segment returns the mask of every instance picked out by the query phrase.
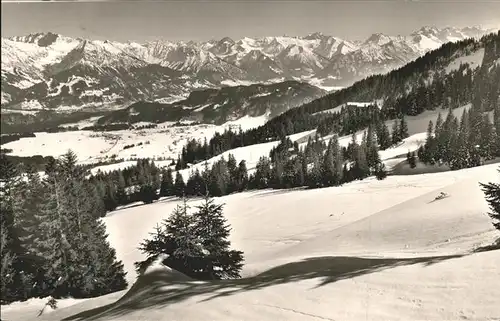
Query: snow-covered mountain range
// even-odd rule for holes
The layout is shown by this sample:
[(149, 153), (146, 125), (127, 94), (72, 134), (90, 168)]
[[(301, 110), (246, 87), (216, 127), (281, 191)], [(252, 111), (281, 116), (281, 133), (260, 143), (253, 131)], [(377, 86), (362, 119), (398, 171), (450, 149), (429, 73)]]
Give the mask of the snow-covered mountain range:
[(235, 40), (228, 38), (203, 42), (172, 42), (160, 40), (145, 43), (104, 41), (73, 38), (51, 33), (42, 33), (19, 37), (2, 38), (1, 71), (2, 77), (1, 92), (2, 106), (11, 109), (67, 109), (74, 110), (83, 107), (108, 108), (121, 108), (138, 100), (168, 102), (184, 98), (194, 90), (255, 83), (274, 83), (289, 80), (299, 80), (319, 87), (331, 89), (336, 86), (346, 86), (371, 74), (385, 72), (401, 66), (449, 41), (456, 41), (471, 37), (479, 37), (491, 31), (480, 27), (448, 28), (424, 27), (406, 36), (390, 36), (382, 34), (373, 34), (365, 41), (349, 41), (317, 32), (303, 37), (283, 37), (246, 38)]

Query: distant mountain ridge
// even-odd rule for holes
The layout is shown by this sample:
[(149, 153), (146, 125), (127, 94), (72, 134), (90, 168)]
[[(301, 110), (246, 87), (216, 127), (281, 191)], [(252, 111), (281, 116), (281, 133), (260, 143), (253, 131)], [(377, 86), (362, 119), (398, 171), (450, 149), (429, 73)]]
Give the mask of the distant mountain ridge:
[(424, 27), (407, 36), (390, 36), (378, 33), (372, 35), (364, 42), (346, 40), (314, 32), (304, 37), (273, 37), (233, 39), (228, 37), (202, 42), (185, 41), (173, 42), (160, 40), (143, 43), (106, 41), (72, 38), (52, 33), (41, 33), (18, 37), (2, 38), (1, 68), (2, 72), (2, 105), (13, 110), (38, 110), (42, 109), (73, 110), (84, 108), (118, 109), (137, 101), (157, 101), (165, 103), (184, 99), (194, 90), (258, 83), (270, 84), (291, 80), (302, 81), (321, 88), (350, 85), (356, 81), (372, 74), (386, 72), (401, 66), (450, 41), (456, 41), (471, 37), (479, 37), (492, 31), (479, 27), (455, 28)]
[(206, 89), (192, 92), (186, 99), (167, 104), (139, 101), (126, 108), (111, 112), (97, 121), (99, 125), (118, 123), (127, 123), (148, 122), (155, 123), (169, 121), (192, 121), (206, 123), (222, 124), (228, 121), (236, 120), (246, 116), (253, 117), (265, 116), (269, 118), (276, 116), (291, 109), (302, 105), (325, 95), (326, 91), (308, 84), (295, 81), (286, 81), (281, 83), (265, 85), (261, 84), (227, 87), (219, 89)]

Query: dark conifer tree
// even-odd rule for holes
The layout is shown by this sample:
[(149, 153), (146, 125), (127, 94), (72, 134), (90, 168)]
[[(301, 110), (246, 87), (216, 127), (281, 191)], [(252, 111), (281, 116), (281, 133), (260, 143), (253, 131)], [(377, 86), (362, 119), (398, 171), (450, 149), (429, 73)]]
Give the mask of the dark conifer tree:
[[(104, 201), (105, 207), (107, 211), (111, 211), (115, 210), (118, 205), (117, 196), (117, 195), (114, 183), (109, 179), (108, 180), (104, 182), (105, 192)], [(140, 188), (142, 185), (138, 187)]]
[(203, 203), (199, 206), (197, 206), (197, 210), (193, 215), (195, 223), (195, 234), (200, 241), (204, 253), (201, 270), (196, 272), (199, 279), (216, 279), (239, 278), (243, 263), (243, 252), (230, 249), (230, 242), (228, 238), (230, 234), (230, 227), (224, 217), (222, 204), (215, 204), (213, 200), (207, 195)]
[(354, 160), (355, 160), (353, 170), (354, 179), (358, 179), (361, 180), (367, 177), (370, 173), (370, 169), (367, 158), (367, 137), (366, 132), (364, 132), (361, 144), (359, 146), (356, 151), (357, 153)]
[(426, 163), (434, 164), (435, 160), (436, 140), (437, 139), (434, 134), (434, 129), (432, 121), (429, 121), (427, 129), (426, 141), (423, 147), (421, 146), (420, 146), (418, 154), (419, 159), (423, 162)]
[(268, 158), (264, 156), (262, 156), (259, 160), (256, 165), (256, 170), (254, 178), (256, 188), (267, 188), (269, 183), (269, 180), (271, 176), (271, 168), (270, 163)]
[(116, 200), (118, 205), (124, 205), (128, 204), (129, 200), (128, 199), (128, 195), (126, 191), (126, 184), (125, 179), (123, 173), (123, 171), (119, 171), (118, 174), (118, 179), (116, 191)]
[(338, 176), (339, 176), (337, 172), (336, 173), (335, 158), (333, 151), (332, 141), (329, 142), (329, 143), (326, 151), (323, 158), (322, 170), (322, 174), (323, 182), (324, 186), (333, 186), (336, 182)]
[(399, 143), (401, 140), (402, 139), (400, 135), (401, 133), (399, 124), (398, 120), (395, 120), (392, 127), (392, 137), (391, 135), (393, 145)]
[(158, 195), (152, 184), (145, 184), (140, 187), (139, 196), (139, 200), (145, 203), (146, 204), (150, 204), (154, 201), (158, 199)]
[(210, 172), (210, 175), (208, 189), (210, 194), (215, 196), (219, 196), (226, 195), (228, 191), (228, 187), (230, 180), (230, 175), (228, 170), (227, 163), (223, 157), (221, 159), (214, 163)]
[(440, 133), (442, 129), (443, 123), (442, 115), (439, 111), (438, 116), (436, 121), (435, 132), (435, 136), (438, 136)]
[[(14, 294), (15, 285), (13, 284), (15, 271), (14, 268), (14, 264), (16, 260), (15, 254), (11, 246), (12, 242), (12, 238), (9, 234), (4, 217), (2, 216), (2, 219), (0, 223), (0, 253), (1, 257), (0, 261), (1, 265), (0, 278), (0, 303), (3, 304), (8, 303), (16, 298), (15, 292)], [(4, 213), (2, 208), (2, 215), (8, 215)]]
[[(487, 214), (493, 219), (493, 225), (496, 229), (500, 231), (500, 184), (496, 183), (487, 183), (485, 184), (480, 184), (490, 208), (490, 212)], [(497, 242), (500, 246), (500, 237)], [(500, 168), (499, 171), (500, 173)]]
[(174, 195), (180, 197), (182, 197), (183, 196), (185, 191), (186, 185), (184, 181), (183, 177), (179, 171), (177, 171), (176, 174), (174, 185)]
[(37, 215), (42, 209), (42, 205), (45, 200), (45, 191), (38, 173), (33, 166), (27, 166), (23, 175), (24, 179), (17, 186), (15, 194), (13, 198), (14, 202), (14, 212), (16, 223), (17, 236), (19, 240), (20, 250), (16, 255), (18, 262), (23, 265), (23, 276), (22, 276), (24, 287), (23, 292), (25, 296), (31, 296), (44, 295), (38, 285), (42, 283), (38, 281), (43, 278), (43, 272), (40, 266), (44, 258), (37, 256), (36, 243), (37, 239), (41, 236), (39, 225), (40, 225)]
[(377, 126), (377, 139), (381, 150), (384, 150), (388, 148), (392, 145), (391, 136), (388, 129), (387, 125), (381, 120), (380, 120)]
[(87, 182), (83, 178), (85, 174), (76, 164), (76, 157), (71, 151), (64, 155), (56, 166), (48, 171), (45, 181), (47, 193), (46, 200), (39, 214), (38, 220), (40, 224), (41, 235), (37, 240), (36, 248), (40, 257), (46, 258), (44, 285), (50, 295), (57, 297), (69, 296), (78, 297), (87, 297), (104, 294), (123, 289), (127, 286), (124, 277), (123, 266), (116, 259), (114, 252), (106, 241), (105, 228), (102, 222), (96, 219), (104, 214), (104, 205), (98, 197), (98, 193), (94, 186)]
[(399, 138), (401, 140), (405, 139), (405, 138), (409, 137), (408, 129), (408, 125), (405, 118), (404, 114), (401, 116), (399, 130), (400, 131)]
[(9, 161), (5, 155), (1, 152), (0, 157), (0, 194), (1, 236), (1, 278), (0, 299), (2, 303), (22, 299), (24, 299), (17, 288), (24, 285), (20, 282), (23, 272), (16, 254), (21, 252), (21, 247), (20, 242), (16, 228), (15, 221), (13, 199), (18, 181), (18, 172), (13, 163)]
[(173, 175), (172, 171), (169, 167), (168, 169), (162, 171), (160, 187), (160, 195), (161, 197), (168, 196), (173, 196), (174, 194), (174, 186)]
[(147, 267), (152, 261), (156, 260), (159, 255), (164, 254), (167, 256), (163, 263), (172, 268), (191, 277), (197, 277), (196, 273), (200, 268), (203, 255), (203, 250), (201, 242), (195, 232), (194, 217), (188, 213), (188, 207), (185, 200), (183, 205), (177, 205), (170, 217), (162, 222), (162, 224), (157, 226), (154, 233), (151, 233), (151, 238), (144, 241), (138, 248), (148, 256), (145, 261), (135, 263), (138, 274), (142, 274)]
[(375, 169), (375, 166), (381, 161), (380, 159), (379, 150), (375, 134), (371, 126), (369, 126), (368, 129), (366, 139), (366, 155), (368, 166), (371, 169)]
[(183, 206), (177, 206), (170, 218), (157, 227), (151, 239), (144, 241), (140, 247), (141, 251), (147, 254), (146, 260), (135, 264), (139, 274), (154, 260), (161, 254), (168, 255), (163, 263), (174, 269), (194, 278), (203, 280), (233, 278), (238, 278), (243, 264), (243, 252), (230, 249), (230, 243), (227, 239), (229, 236), (230, 228), (227, 224), (222, 212), (222, 205), (215, 204), (207, 195), (204, 202), (199, 206), (194, 214), (190, 215), (187, 211), (188, 207), (185, 202)]
[(236, 180), (237, 190), (241, 192), (242, 191), (247, 189), (248, 185), (248, 171), (246, 165), (246, 161), (242, 160), (238, 165), (236, 176)]
[(407, 160), (410, 166), (410, 168), (414, 169), (416, 166), (416, 157), (415, 152), (410, 152), (410, 150), (407, 154)]
[(375, 170), (375, 175), (378, 180), (382, 180), (386, 178), (387, 176), (387, 172), (385, 166), (382, 162), (381, 162), (377, 164)]
[(229, 154), (227, 164), (227, 168), (229, 176), (229, 180), (227, 186), (227, 193), (229, 194), (234, 192), (238, 190), (237, 181), (237, 162), (234, 156), (235, 155)]

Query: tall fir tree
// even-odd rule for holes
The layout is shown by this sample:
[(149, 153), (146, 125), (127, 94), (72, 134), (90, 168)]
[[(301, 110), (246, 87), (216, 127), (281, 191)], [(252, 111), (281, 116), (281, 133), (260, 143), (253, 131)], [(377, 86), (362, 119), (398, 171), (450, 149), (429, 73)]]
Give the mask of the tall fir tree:
[(336, 173), (335, 158), (332, 143), (331, 139), (323, 158), (322, 170), (322, 174), (323, 182), (324, 186), (333, 186), (335, 183), (338, 176), (337, 171)]
[(243, 252), (230, 249), (230, 242), (228, 239), (231, 230), (223, 214), (223, 204), (215, 204), (213, 200), (207, 194), (202, 204), (197, 206), (197, 210), (193, 215), (195, 223), (195, 234), (200, 241), (204, 254), (202, 262), (201, 271), (196, 272), (199, 279), (216, 279), (239, 278), (244, 259)]
[(147, 239), (141, 244), (140, 248), (147, 256), (146, 260), (134, 263), (139, 273), (143, 272), (147, 266), (161, 254), (166, 254), (167, 256), (163, 263), (170, 267), (191, 277), (204, 280), (215, 279), (238, 278), (243, 264), (243, 255), (241, 251), (231, 250), (228, 238), (230, 231), (222, 212), (222, 205), (217, 205), (207, 195), (204, 201), (193, 214), (188, 214), (188, 207), (185, 201), (183, 205), (178, 205), (170, 217), (155, 229), (151, 239)]
[(245, 159), (244, 161), (243, 159), (238, 165), (236, 176), (237, 183), (236, 183), (238, 191), (242, 191), (247, 189), (248, 185), (248, 172)]
[(368, 128), (366, 139), (366, 155), (368, 166), (370, 169), (374, 170), (377, 164), (381, 161), (379, 153), (379, 149), (376, 137), (372, 127), (370, 125)]
[(161, 197), (168, 196), (173, 196), (174, 194), (174, 186), (173, 175), (172, 171), (169, 167), (168, 169), (162, 171), (161, 177), (160, 188), (160, 195)]
[(184, 196), (186, 185), (183, 177), (179, 171), (177, 171), (176, 174), (174, 185), (174, 195), (180, 197)]
[[(491, 182), (493, 183), (480, 184), (490, 208), (490, 212), (488, 214), (493, 221), (493, 225), (496, 229), (500, 231), (500, 184)], [(500, 245), (500, 239), (499, 237), (496, 244)], [(498, 169), (499, 173), (500, 173), (500, 168)]]
[(193, 216), (188, 214), (188, 207), (185, 199), (182, 205), (177, 205), (170, 217), (155, 228), (155, 232), (150, 234), (151, 238), (143, 241), (139, 248), (142, 252), (146, 254), (146, 259), (140, 262), (136, 262), (135, 266), (138, 273), (142, 274), (150, 263), (155, 260), (160, 254), (165, 254), (166, 258), (164, 264), (180, 272), (192, 277), (196, 277), (195, 273), (199, 270), (201, 258), (203, 254), (202, 248), (199, 240), (196, 235), (194, 228), (194, 220)]
[(5, 220), (3, 215), (5, 215), (2, 210), (2, 219), (0, 223), (0, 254), (1, 256), (0, 261), (1, 265), (0, 276), (0, 303), (4, 304), (8, 303), (16, 298), (15, 293), (12, 293), (15, 288), (13, 283), (15, 270), (14, 269), (14, 262), (16, 261), (16, 257), (14, 252), (11, 247), (12, 240), (7, 228)]
[(377, 138), (380, 148), (380, 149), (384, 150), (390, 147), (392, 143), (391, 140), (391, 136), (388, 129), (387, 125), (382, 121), (384, 120), (380, 120), (377, 126)]
[(29, 235), (22, 225), (26, 214), (22, 205), (19, 204), (20, 194), (28, 186), (23, 182), (21, 173), (17, 167), (2, 153), (0, 155), (0, 210), (2, 230), (2, 239), (6, 239), (2, 252), (6, 257), (2, 262), (5, 266), (6, 271), (10, 271), (13, 273), (2, 273), (2, 282), (5, 281), (2, 285), (2, 301), (24, 300), (30, 297), (33, 293), (32, 289), (33, 267), (29, 258), (29, 253), (22, 239), (29, 239)]
[(105, 227), (98, 219), (105, 211), (103, 201), (99, 196), (96, 187), (83, 179), (85, 174), (76, 164), (76, 158), (74, 153), (69, 152), (63, 156), (59, 162), (47, 169), (44, 182), (47, 196), (38, 217), (40, 224), (41, 235), (37, 240), (36, 248), (40, 257), (45, 258), (45, 272), (43, 288), (54, 297), (88, 297), (105, 294), (125, 288), (126, 284), (124, 277), (123, 266), (116, 259), (112, 250), (106, 240)]
[(400, 142), (402, 138), (401, 138), (400, 134), (401, 134), (400, 128), (398, 120), (395, 120), (393, 123), (391, 136), (392, 142), (393, 146), (394, 145)]
[(409, 137), (408, 129), (408, 125), (406, 120), (404, 114), (401, 116), (399, 128), (400, 133), (399, 135), (399, 139), (402, 140), (408, 137)]
[(118, 180), (116, 190), (116, 200), (118, 205), (126, 205), (128, 202), (128, 195), (126, 189), (126, 182), (122, 171), (118, 171)]

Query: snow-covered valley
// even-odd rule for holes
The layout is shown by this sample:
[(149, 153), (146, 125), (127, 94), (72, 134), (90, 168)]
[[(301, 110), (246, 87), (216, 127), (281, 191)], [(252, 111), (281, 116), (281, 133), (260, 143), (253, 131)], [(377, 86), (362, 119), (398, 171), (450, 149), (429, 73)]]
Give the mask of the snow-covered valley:
[[(84, 131), (74, 131), (54, 133), (36, 133), (36, 137), (24, 138), (1, 146), (12, 150), (11, 154), (17, 156), (28, 156), (37, 155), (58, 157), (70, 149), (74, 151), (82, 164), (92, 164), (101, 161), (111, 160), (113, 156), (124, 161), (109, 165), (96, 166), (92, 171), (109, 171), (134, 165), (136, 159), (143, 158), (156, 159), (156, 165), (163, 167), (170, 164), (171, 160), (175, 160), (188, 140), (193, 139), (203, 141), (204, 138), (210, 139), (216, 132), (220, 133), (228, 129), (239, 130), (246, 130), (263, 125), (266, 121), (266, 116), (256, 117), (246, 116), (235, 121), (229, 122), (219, 126), (205, 124), (186, 126), (174, 126), (174, 123), (163, 123), (154, 128), (104, 132)], [(403, 160), (394, 158), (416, 150), (425, 142), (427, 126), (430, 120), (435, 123), (439, 112), (444, 118), (448, 111), (444, 110), (425, 111), (417, 116), (408, 116), (408, 132), (410, 136), (396, 146), (380, 152), (381, 157), (390, 169)], [(279, 144), (279, 140), (267, 143), (258, 144), (237, 148), (207, 160), (210, 165), (222, 157), (227, 158), (228, 154), (233, 154), (237, 161), (246, 160), (249, 171), (252, 171), (261, 156), (268, 156), (271, 149)], [(315, 136), (315, 130), (291, 135), (292, 141), (297, 141), (301, 147), (305, 147), (308, 136)], [(186, 180), (190, 172), (196, 168), (201, 170), (204, 166), (202, 163), (181, 171)], [(469, 104), (453, 110), (453, 114), (459, 118), (464, 109), (471, 108)], [(353, 137), (348, 135), (339, 139), (340, 145), (346, 147)], [(75, 126), (90, 125), (89, 121), (67, 125)], [(363, 131), (359, 131), (356, 139), (361, 140)], [(332, 135), (322, 137), (325, 141), (331, 139)], [(387, 121), (386, 125), (390, 128), (393, 121)], [(138, 123), (137, 126), (148, 125), (148, 123)], [(123, 147), (134, 145), (128, 149)]]

